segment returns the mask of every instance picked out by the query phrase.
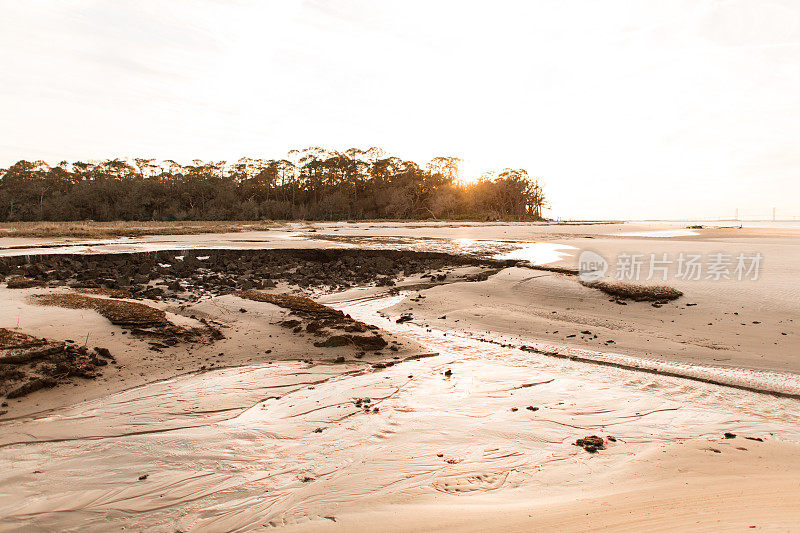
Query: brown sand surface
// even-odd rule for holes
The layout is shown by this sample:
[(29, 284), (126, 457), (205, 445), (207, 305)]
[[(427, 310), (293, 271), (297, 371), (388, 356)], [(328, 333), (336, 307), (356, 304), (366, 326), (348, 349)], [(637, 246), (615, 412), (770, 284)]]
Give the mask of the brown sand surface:
[(522, 531), (543, 530), (584, 532), (593, 531), (640, 531), (644, 528), (653, 531), (794, 531), (800, 521), (800, 508), (796, 503), (800, 470), (800, 448), (796, 443), (762, 442), (735, 440), (697, 440), (659, 446), (627, 458), (617, 468), (592, 473), (555, 495), (547, 494), (554, 491), (526, 488), (496, 493), (482, 493), (465, 496), (444, 496), (433, 502), (414, 504), (401, 502), (350, 515), (339, 515), (335, 522), (316, 521), (288, 527), (284, 531), (371, 531), (379, 523), (382, 531)]
[(517, 345), (537, 341), (663, 360), (800, 373), (797, 351), (800, 341), (800, 307), (788, 306), (780, 312), (751, 306), (744, 302), (736, 306), (698, 291), (657, 308), (646, 302), (630, 302), (622, 307), (600, 291), (580, 285), (574, 277), (555, 273), (518, 268), (504, 270), (482, 283), (461, 283), (420, 291), (424, 298), (414, 301), (408, 299), (385, 311), (392, 317), (410, 313), (418, 324), (488, 336), (501, 334), (504, 339)]
[[(702, 281), (673, 284), (686, 295), (657, 309), (646, 302), (614, 303), (602, 292), (580, 285), (573, 276), (521, 267), (507, 268), (484, 281), (451, 283), (388, 295), (385, 287), (356, 288), (314, 298), (378, 328), (387, 338), (403, 343), (399, 350), (357, 359), (351, 347), (319, 348), (314, 334), (277, 324), (291, 317), (286, 308), (228, 295), (183, 305), (144, 300), (184, 327), (204, 318), (220, 324), (225, 340), (151, 349), (150, 340), (129, 335), (92, 310), (31, 306), (28, 295), (63, 289), (0, 289), (0, 326), (54, 339), (107, 347), (121, 364), (98, 379), (38, 392), (20, 400), (0, 422), (0, 529), (201, 531), (300, 530), (386, 531), (675, 530), (727, 531), (796, 529), (800, 491), (800, 401), (691, 379), (544, 355), (545, 348), (612, 361), (645, 361), (651, 369), (679, 368), (686, 373), (798, 391), (796, 281), (799, 236), (789, 228), (706, 229), (673, 237), (619, 236), (640, 231), (662, 231), (663, 225), (544, 226), (517, 224), (314, 224), (315, 233), (346, 234), (345, 240), (302, 240), (311, 225), (294, 224), (250, 238), (245, 234), (136, 238), (128, 242), (98, 245), (100, 249), (216, 245), (253, 246), (355, 246), (367, 236), (378, 246), (392, 246), (390, 237), (409, 238), (395, 245), (486, 251), (480, 239), (515, 242), (515, 248), (540, 241), (563, 245), (559, 266), (574, 267), (579, 251), (588, 247), (609, 257), (621, 251), (648, 253), (689, 251), (762, 252), (765, 258), (763, 277), (752, 283)], [(572, 443), (591, 434), (604, 438), (604, 448), (592, 454)]]

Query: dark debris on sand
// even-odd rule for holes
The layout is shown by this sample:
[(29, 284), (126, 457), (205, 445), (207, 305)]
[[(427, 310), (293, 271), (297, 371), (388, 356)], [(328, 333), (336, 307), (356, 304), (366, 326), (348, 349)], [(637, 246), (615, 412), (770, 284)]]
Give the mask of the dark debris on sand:
[(72, 378), (94, 379), (99, 376), (101, 368), (115, 361), (108, 349), (98, 347), (91, 351), (86, 347), (63, 342), (55, 342), (22, 333), (0, 328), (0, 394), (8, 398), (18, 398), (44, 388), (49, 388), (68, 381)]

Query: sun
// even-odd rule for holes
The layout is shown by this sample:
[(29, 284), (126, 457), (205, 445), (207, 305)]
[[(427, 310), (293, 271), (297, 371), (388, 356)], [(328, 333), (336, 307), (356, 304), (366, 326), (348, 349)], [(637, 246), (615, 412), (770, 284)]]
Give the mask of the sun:
[(483, 171), (477, 166), (473, 160), (462, 158), (459, 167), (458, 177), (456, 181), (461, 184), (469, 185), (478, 181)]

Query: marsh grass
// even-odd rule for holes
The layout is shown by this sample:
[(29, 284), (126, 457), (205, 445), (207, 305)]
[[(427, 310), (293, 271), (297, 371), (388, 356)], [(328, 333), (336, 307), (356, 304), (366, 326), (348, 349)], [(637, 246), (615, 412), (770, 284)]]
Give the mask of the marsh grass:
[(254, 290), (241, 290), (239, 291), (233, 291), (232, 294), (241, 298), (261, 302), (270, 303), (302, 315), (342, 317), (344, 316), (342, 312), (316, 302), (306, 297), (293, 295), (268, 293)]
[(45, 339), (41, 339), (30, 335), (0, 327), (0, 350), (5, 349), (17, 349), (43, 345), (47, 342)]
[(58, 293), (56, 294), (46, 294), (32, 295), (29, 300), (35, 304), (46, 306), (53, 306), (72, 309), (91, 309), (108, 319), (112, 324), (129, 327), (166, 327), (171, 326), (164, 311), (141, 303), (102, 298), (97, 298), (80, 294)]
[(75, 292), (86, 294), (93, 294), (106, 297), (119, 299), (132, 298), (133, 296), (131, 292), (125, 289), (103, 288), (75, 288)]
[(31, 279), (20, 276), (10, 277), (7, 281), (7, 288), (12, 289), (22, 289), (45, 286), (45, 283), (43, 281)]
[(642, 301), (661, 302), (674, 300), (682, 296), (682, 292), (674, 288), (664, 285), (649, 285), (620, 282), (602, 281), (580, 282), (584, 286), (600, 290), (605, 293), (620, 299), (631, 299), (635, 301)]
[(95, 238), (132, 237), (147, 235), (174, 235), (252, 231), (258, 231), (274, 228), (279, 224), (271, 221), (197, 221), (143, 222), (119, 221), (109, 222), (78, 221), (74, 222), (24, 222), (0, 223), (0, 238), (5, 237), (55, 238), (60, 237)]

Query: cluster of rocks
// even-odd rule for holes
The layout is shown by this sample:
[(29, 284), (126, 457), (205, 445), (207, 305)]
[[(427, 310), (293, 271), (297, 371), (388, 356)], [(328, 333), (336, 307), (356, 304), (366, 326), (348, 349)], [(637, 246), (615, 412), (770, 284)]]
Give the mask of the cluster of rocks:
[(368, 397), (364, 398), (358, 398), (353, 401), (354, 406), (362, 410), (366, 413), (371, 413), (369, 412), (377, 413), (380, 411), (379, 407), (375, 406), (372, 402), (371, 398)]
[(92, 350), (84, 346), (77, 346), (71, 342), (53, 342), (21, 333), (0, 328), (0, 395), (10, 398), (21, 397), (40, 389), (52, 387), (71, 378), (94, 379), (100, 375), (100, 368), (116, 361), (107, 348), (96, 347)]
[(15, 278), (15, 286), (64, 285), (75, 287), (127, 290), (135, 298), (188, 300), (202, 293), (218, 294), (233, 290), (263, 289), (275, 287), (278, 281), (302, 288), (314, 287), (341, 290), (356, 285), (376, 284), (389, 287), (398, 276), (426, 273), (447, 267), (472, 265), (477, 266), (504, 266), (510, 262), (440, 253), (390, 250), (293, 249), (280, 250), (175, 250), (114, 254), (67, 254), (0, 258), (0, 275)]

